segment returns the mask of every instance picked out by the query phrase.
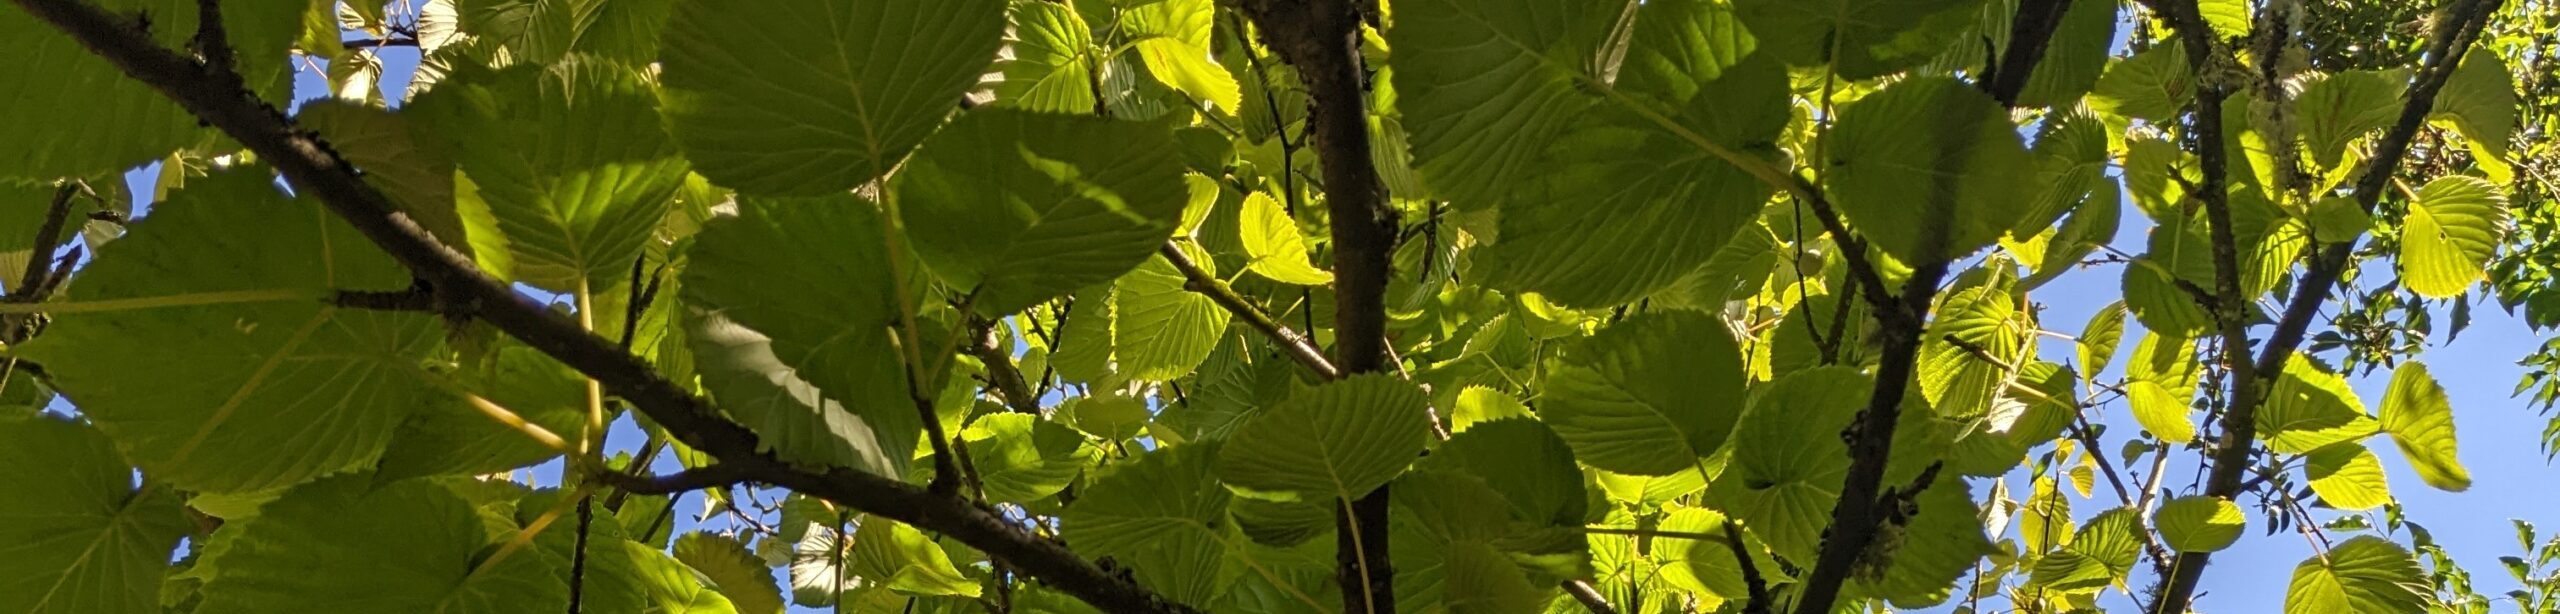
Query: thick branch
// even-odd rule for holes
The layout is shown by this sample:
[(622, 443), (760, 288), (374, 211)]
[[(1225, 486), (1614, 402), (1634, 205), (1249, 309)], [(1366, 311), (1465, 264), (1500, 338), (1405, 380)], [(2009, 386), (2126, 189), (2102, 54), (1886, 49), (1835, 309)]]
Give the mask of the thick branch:
[[(1311, 97), (1309, 119), (1322, 168), (1333, 245), (1336, 308), (1335, 365), (1345, 374), (1377, 372), (1387, 364), (1385, 294), (1398, 222), (1372, 159), (1366, 107), (1367, 88), (1358, 48), (1363, 17), (1357, 2), (1346, 0), (1248, 0), (1242, 4), (1268, 44), (1296, 68)], [(1347, 612), (1394, 612), (1393, 572), (1388, 555), (1388, 488), (1383, 486), (1354, 501), (1337, 517), (1338, 572)]]
[(1238, 318), (1267, 336), (1295, 360), (1325, 380), (1338, 379), (1342, 374), (1311, 340), (1279, 323), (1261, 309), (1201, 267), (1176, 245), (1168, 242), (1159, 252), (1186, 276), (1186, 289), (1206, 296)]
[(754, 480), (755, 476), (741, 466), (724, 463), (714, 464), (665, 475), (645, 476), (607, 470), (595, 471), (593, 478), (624, 492), (647, 495), (659, 495), (725, 487)]
[[(1852, 236), (1826, 202), (1808, 199), (1825, 227), (1841, 246), (1855, 275), (1880, 281), (1864, 281), (1882, 328), (1882, 353), (1867, 406), (1844, 434), (1852, 461), (1813, 568), (1805, 577), (1796, 610), (1799, 614), (1829, 614), (1842, 588), (1886, 522), (1898, 521), (1902, 499), (1912, 493), (1882, 485), (1900, 415), (1900, 406), (1912, 380), (1931, 302), (1949, 267), (1947, 262), (1917, 263), (1900, 292), (1888, 295), (1882, 287), (1880, 272), (1869, 263), (1861, 267), (1863, 242)], [(2014, 20), (2009, 49), (1978, 86), (2006, 106), (2012, 106), (2042, 54), (2070, 0), (2026, 0)]]
[[(2224, 435), (2216, 447), (2204, 494), (2228, 499), (2238, 494), (2255, 445), (2254, 411), (2264, 398), (2260, 391), (2236, 378), (2242, 367), (2252, 374), (2276, 372), (2296, 352), (2321, 304), (2328, 300), (2353, 254), (2351, 241), (2325, 245), (2297, 284), (2297, 290), (2267, 342), (2253, 362), (2246, 358), (2244, 345), (2235, 368), (2230, 410), (2224, 414)], [(2367, 214), (2373, 211), (2399, 167), (2438, 94), (2474, 38), (2503, 0), (2456, 0), (2427, 49), (2427, 62), (2410, 88), (2397, 122), (2378, 140), (2352, 195)], [(2173, 573), (2151, 604), (2153, 612), (2184, 612), (2210, 560), (2211, 553), (2181, 553), (2171, 565)], [(2184, 38), (2207, 38), (2210, 30), (2197, 13), (2193, 0), (2182, 2), (2153, 2), (2155, 10), (2162, 13)], [(2221, 134), (2212, 131), (2197, 139), (2218, 149)], [(2221, 168), (2214, 160), (2202, 160), (2210, 173)], [(2226, 353), (2234, 351), (2226, 340)]]
[(682, 441), (763, 482), (780, 485), (888, 519), (957, 538), (1051, 586), (1111, 612), (1194, 612), (1076, 556), (1062, 545), (1028, 534), (990, 510), (884, 477), (837, 468), (820, 473), (795, 468), (759, 451), (762, 444), (755, 434), (720, 417), (713, 408), (655, 372), (647, 363), (512, 291), (506, 284), (478, 270), (471, 260), (441, 243), (366, 182), (326, 145), (239, 86), (212, 78), (198, 62), (161, 47), (124, 20), (78, 0), (12, 0), (17, 6), (66, 33), (131, 76), (151, 86), (249, 148), (437, 290), (440, 297), (463, 304), (486, 322), (603, 384)]

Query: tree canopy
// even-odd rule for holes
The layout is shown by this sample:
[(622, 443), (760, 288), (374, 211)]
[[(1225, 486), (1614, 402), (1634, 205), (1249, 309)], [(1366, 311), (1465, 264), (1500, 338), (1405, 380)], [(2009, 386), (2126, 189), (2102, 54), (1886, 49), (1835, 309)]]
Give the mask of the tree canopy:
[[(2489, 613), (2494, 604), (2419, 523), (2393, 490), (2470, 488), (2449, 397), (2425, 355), (2490, 303), (2539, 330), (2560, 325), (2560, 151), (2560, 9), (2532, 0), (1124, 0), (10, 0), (0, 16), (0, 612), (696, 612), (1496, 612), (2231, 611), (2196, 591), (2215, 557), (2248, 532), (2302, 532), (2310, 548), (2283, 588), (2286, 613)], [(2560, 544), (2520, 522), (2511, 603), (2526, 613), (2560, 609)], [(2118, 289), (2088, 322), (2046, 320), (2055, 282), (2088, 278)], [(2535, 369), (2516, 390), (2547, 411), (2560, 394), (2560, 343), (2519, 359)], [(2414, 469), (2422, 484), (2391, 484), (2386, 455)], [(2376, 373), (2389, 388), (2365, 399), (2347, 381)], [(2560, 450), (2560, 417), (2536, 442)]]

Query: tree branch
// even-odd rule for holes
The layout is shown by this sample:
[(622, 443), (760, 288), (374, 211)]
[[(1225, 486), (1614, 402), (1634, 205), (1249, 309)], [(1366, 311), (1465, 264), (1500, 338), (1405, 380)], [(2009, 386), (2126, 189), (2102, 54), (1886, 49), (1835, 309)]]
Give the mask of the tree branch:
[(1279, 323), (1258, 307), (1201, 267), (1177, 246), (1169, 242), (1159, 252), (1186, 276), (1185, 289), (1204, 295), (1270, 338), (1295, 360), (1325, 380), (1337, 379), (1343, 375), (1311, 340)]
[[(2244, 381), (2242, 376), (2277, 372), (2299, 347), (2320, 305), (2330, 297), (2353, 253), (2352, 241), (2325, 245), (2300, 281), (2274, 331), (2253, 362), (2247, 357), (2245, 341), (2235, 349), (2228, 339), (2235, 336), (2225, 324), (2226, 362), (2235, 363), (2230, 408), (2224, 415), (2224, 435), (2215, 448), (2204, 494), (2229, 499), (2237, 494), (2255, 447), (2254, 412), (2264, 397), (2254, 381)], [(2370, 161), (2356, 182), (2353, 198), (2366, 213), (2372, 213), (2432, 108), (2435, 98), (2486, 21), (2503, 0), (2456, 0), (2426, 52), (2428, 60), (2411, 86), (2397, 122), (2376, 142)], [(2185, 612), (2212, 553), (2180, 553), (2170, 566), (2173, 572), (2149, 607), (2153, 612)], [(2150, 4), (2175, 28), (2189, 49), (2191, 66), (2211, 61), (2196, 55), (2197, 39), (2210, 44), (2210, 30), (2191, 1), (2153, 0)], [(2219, 152), (2221, 140), (2218, 124), (2198, 139), (2201, 150)], [(2210, 181), (2218, 178), (2221, 167), (2216, 159), (2203, 159)], [(2209, 107), (2218, 123), (2218, 106), (2198, 104), (2199, 131)], [(2245, 300), (2234, 287), (2225, 290), (2226, 303)], [(2226, 234), (2227, 210), (2215, 223), (2217, 235)], [(2223, 240), (2216, 237), (2217, 261), (2222, 260)]]
[(1009, 348), (999, 346), (993, 320), (979, 320), (973, 333), (974, 338), (966, 344), (965, 349), (985, 364), (989, 383), (1003, 399), (1007, 408), (1016, 413), (1041, 415), (1040, 395), (1034, 391), (1013, 361)]
[(72, 200), (79, 190), (77, 183), (66, 181), (57, 187), (44, 217), (33, 237), (33, 251), (20, 282), (7, 293), (0, 301), (11, 302), (33, 302), (41, 300), (46, 287), (46, 282), (52, 275), (55, 248), (62, 242), (62, 235)]
[[(1875, 281), (1864, 281), (1881, 327), (1882, 352), (1868, 404), (1843, 434), (1852, 460), (1813, 569), (1805, 576), (1796, 610), (1799, 614), (1830, 614), (1841, 590), (1885, 522), (1895, 521), (1906, 508), (1902, 500), (1910, 493), (1882, 485), (1900, 415), (1900, 405), (1909, 388), (1937, 285), (1949, 271), (1947, 261), (1917, 263), (1899, 294), (1886, 294), (1879, 271), (1871, 264), (1861, 267), (1863, 243), (1852, 236), (1826, 201), (1807, 199), (1846, 256), (1854, 274)], [(2028, 0), (2021, 3), (2007, 53), (1988, 71), (1989, 75), (2015, 74), (2013, 79), (1983, 79), (1977, 86), (2007, 107), (2012, 105), (2031, 74), (2070, 0)], [(1924, 488), (1926, 484), (1914, 484), (1906, 489)]]
[[(1296, 68), (1311, 98), (1310, 123), (1323, 174), (1333, 246), (1336, 309), (1335, 364), (1345, 374), (1376, 372), (1385, 367), (1387, 354), (1385, 296), (1398, 221), (1372, 159), (1366, 107), (1366, 75), (1358, 52), (1363, 16), (1359, 3), (1348, 0), (1248, 0), (1242, 5), (1268, 44)], [(1393, 572), (1388, 553), (1388, 487), (1381, 486), (1347, 506), (1337, 521), (1338, 571), (1347, 612), (1394, 612)]]
[(1618, 614), (1617, 610), (1589, 583), (1582, 580), (1576, 579), (1562, 582), (1563, 589), (1589, 611), (1595, 614)]
[(956, 538), (1060, 590), (1110, 612), (1196, 613), (1077, 556), (1062, 545), (1027, 533), (992, 510), (885, 477), (838, 468), (821, 471), (798, 469), (758, 450), (763, 444), (754, 433), (724, 419), (710, 406), (657, 373), (647, 363), (523, 297), (480, 270), (467, 257), (442, 244), (361, 177), (321, 141), (236, 84), (213, 79), (199, 62), (160, 46), (126, 21), (79, 0), (10, 0), (241, 143), (420, 277), (491, 325), (600, 382), (684, 442), (763, 482), (775, 484), (885, 518)]

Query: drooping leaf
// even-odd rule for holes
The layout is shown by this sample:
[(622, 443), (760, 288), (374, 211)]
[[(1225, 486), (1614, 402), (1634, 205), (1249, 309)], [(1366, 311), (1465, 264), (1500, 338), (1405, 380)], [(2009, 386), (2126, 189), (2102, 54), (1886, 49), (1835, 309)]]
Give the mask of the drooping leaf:
[(2315, 162), (2322, 168), (2336, 167), (2340, 162), (2347, 144), (2362, 135), (2388, 126), (2398, 115), (2402, 90), (2406, 88), (2406, 73), (2401, 71), (2354, 70), (2332, 74), (2305, 87), (2294, 103), (2299, 116), (2301, 135)]
[(2105, 371), (2113, 359), (2124, 334), (2124, 319), (2127, 312), (2123, 302), (2118, 301), (2100, 308), (2083, 328), (2075, 343), (2081, 371), (2094, 376)]
[(1111, 280), (1136, 267), (1170, 238), (1189, 196), (1169, 135), (1160, 127), (1132, 122), (1001, 110), (968, 113), (921, 146), (894, 181), (902, 223), (925, 262), (950, 286), (975, 295), (974, 304), (988, 314), (1008, 314), (1086, 286)]
[(2016, 170), (2030, 166), (2030, 158), (2006, 112), (1988, 96), (1952, 78), (1919, 78), (1900, 82), (1845, 107), (1829, 144), (1827, 186), (1843, 216), (1882, 250), (1905, 262), (1933, 262), (1954, 259), (1994, 243), (2026, 212), (2024, 184)]
[(2201, 366), (2193, 340), (2178, 336), (2153, 333), (2147, 335), (2137, 346), (2126, 366), (2125, 393), (2134, 416), (2144, 429), (2166, 442), (2182, 443), (2196, 438), (2196, 428), (2191, 416), (2190, 401), (2194, 395)]
[(1262, 192), (1255, 192), (1244, 198), (1242, 211), (1238, 215), (1241, 227), (1239, 233), (1246, 253), (1251, 259), (1246, 269), (1275, 281), (1300, 285), (1323, 285), (1331, 283), (1333, 276), (1331, 272), (1311, 264), (1307, 242), (1297, 223), (1274, 198)]
[[(420, 360), (441, 341), (434, 317), (415, 313), (343, 310), (322, 303), (333, 289), (393, 291), (410, 286), (410, 274), (315, 202), (285, 199), (262, 169), (249, 167), (196, 179), (103, 251), (68, 292), (69, 301), (136, 300), (168, 307), (65, 315), (21, 351), (45, 366), (52, 382), (138, 466), (156, 479), (196, 492), (239, 492), (281, 487), (368, 466), (379, 458), (397, 426), (417, 408), (440, 402), (441, 394), (419, 377)], [(136, 386), (131, 378), (140, 372), (156, 380)]]
[(2163, 546), (2178, 552), (2214, 552), (2228, 547), (2238, 539), (2246, 525), (2247, 519), (2239, 507), (2228, 499), (2200, 495), (2170, 499), (2161, 505), (2154, 518)]
[(1096, 452), (1081, 435), (1068, 427), (1027, 414), (1008, 414), (983, 415), (958, 435), (965, 441), (986, 496), (992, 501), (1026, 503), (1049, 496), (1068, 486), (1092, 459)]
[(2308, 558), (2295, 569), (2285, 600), (2285, 614), (2314, 614), (2336, 612), (2352, 612), (2382, 614), (2413, 614), (2425, 611), (2428, 594), (2426, 581), (2416, 561), (2405, 549), (2383, 538), (2367, 535), (2344, 540), (2326, 552)]
[(1641, 475), (1664, 475), (1694, 467), (1719, 449), (1742, 414), (1746, 398), (1740, 350), (1721, 324), (1696, 312), (1670, 311), (1635, 316), (1611, 326), (1585, 341), (1552, 368), (1538, 407), (1539, 416), (1572, 448), (1579, 461), (1604, 470)]
[(1216, 6), (1209, 0), (1161, 0), (1135, 4), (1121, 13), (1119, 27), (1148, 71), (1168, 87), (1193, 99), (1214, 104), (1218, 110), (1232, 114), (1240, 111), (1241, 91), (1236, 78), (1208, 56)]
[(906, 1), (902, 0), (784, 0), (743, 5), (717, 0), (680, 0), (663, 34), (664, 104), (670, 129), (700, 173), (722, 185), (752, 194), (815, 195), (853, 188), (884, 175), (928, 136), (987, 68), (1001, 44), (1007, 3), (1001, 0)]
[[(1116, 281), (1108, 323), (1113, 332), (1109, 348), (1115, 355), (1119, 374), (1137, 380), (1171, 380), (1193, 372), (1216, 347), (1219, 338), (1226, 333), (1232, 314), (1204, 295), (1187, 289), (1187, 278), (1162, 256), (1157, 254)], [(1216, 273), (1211, 259), (1194, 245), (1182, 245), (1192, 260), (1212, 275)], [(1082, 342), (1093, 343), (1095, 338), (1087, 335)]]
[(2386, 475), (2377, 456), (2360, 442), (2344, 441), (2309, 452), (2305, 472), (2312, 490), (2328, 505), (2344, 510), (2368, 510), (2392, 502)]
[(1583, 477), (1566, 442), (1538, 420), (1518, 418), (1486, 422), (1450, 437), (1419, 464), (1422, 469), (1454, 469), (1480, 478), (1508, 502), (1515, 520), (1551, 526), (1571, 526), (1579, 524), (1585, 516), (1587, 500)]
[(2389, 433), (2412, 468), (2428, 485), (2451, 492), (2465, 491), (2471, 483), (2470, 475), (2457, 456), (2457, 444), (2451, 406), (2445, 391), (2430, 374), (2425, 363), (2411, 361), (2400, 366), (2395, 372), (2381, 406), (2379, 420), (2384, 431)]
[(1411, 383), (1385, 375), (1361, 375), (1307, 389), (1251, 418), (1230, 440), (1218, 456), (1217, 476), (1229, 485), (1254, 491), (1295, 494), (1300, 500), (1356, 499), (1399, 475), (1419, 455), (1428, 436), (1428, 398)]
[(2509, 228), (2511, 219), (2504, 190), (2483, 179), (2459, 175), (2438, 178), (2422, 186), (2407, 208), (2403, 223), (2401, 248), (2398, 256), (2402, 280), (2409, 289), (2431, 298), (2450, 298), (2462, 294), (2485, 277), (2487, 261), (2494, 255)]
[(48, 415), (0, 416), (0, 491), (10, 495), (0, 498), (0, 610), (33, 614), (70, 614), (159, 611), (159, 588), (169, 568), (170, 551), (189, 530), (175, 493), (163, 484), (134, 485), (133, 471), (105, 435), (87, 425)]
[(2513, 76), (2504, 57), (2490, 49), (2476, 48), (2464, 54), (2462, 62), (2449, 77), (2438, 94), (2430, 118), (2450, 123), (2459, 131), (2480, 167), (2494, 182), (2505, 184), (2513, 178), (2507, 159), (2518, 120), (2517, 95)]

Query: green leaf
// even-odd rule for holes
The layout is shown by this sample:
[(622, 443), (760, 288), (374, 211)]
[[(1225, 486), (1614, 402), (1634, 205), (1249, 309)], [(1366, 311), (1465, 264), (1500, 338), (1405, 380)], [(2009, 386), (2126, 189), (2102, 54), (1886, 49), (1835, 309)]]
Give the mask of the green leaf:
[(2428, 485), (2450, 492), (2464, 492), (2471, 483), (2470, 474), (2457, 457), (2457, 444), (2451, 406), (2445, 391), (2430, 374), (2425, 363), (2413, 361), (2402, 364), (2395, 372), (2381, 406), (2379, 418), (2383, 430), (2389, 433), (2412, 468)]
[(1218, 458), (1217, 475), (1230, 486), (1253, 491), (1295, 494), (1299, 500), (1357, 499), (1400, 474), (1421, 452), (1428, 437), (1428, 398), (1413, 384), (1385, 375), (1360, 375), (1309, 388), (1251, 418), (1236, 432)]
[(1746, 399), (1740, 349), (1720, 322), (1697, 312), (1661, 311), (1630, 317), (1583, 341), (1553, 366), (1539, 400), (1539, 415), (1569, 445), (1582, 463), (1613, 472), (1643, 475), (1664, 475), (1696, 467), (1702, 458), (1718, 451), (1742, 414)]
[(1223, 535), (1231, 530), (1226, 521), (1231, 495), (1218, 481), (1213, 463), (1221, 453), (1216, 442), (1171, 447), (1145, 454), (1085, 487), (1060, 516), (1060, 534), (1077, 552), (1093, 558), (1108, 557), (1132, 566), (1139, 581), (1184, 603), (1199, 603), (1215, 596)]
[(2018, 95), (2018, 106), (2037, 107), (2068, 105), (2091, 90), (2106, 68), (2110, 47), (2115, 38), (2119, 3), (2114, 0), (2094, 0), (2071, 3), (2053, 32), (2044, 53)]
[(2505, 192), (2496, 185), (2478, 178), (2458, 175), (2441, 177), (2422, 186), (2405, 211), (2399, 257), (2402, 282), (2413, 291), (2431, 298), (2450, 298), (2462, 294), (2485, 277), (2485, 265), (2495, 253), (2512, 223)]
[(1516, 189), (1486, 200), (1501, 203), (1498, 239), (1477, 252), (1474, 269), (1488, 287), (1537, 292), (1562, 305), (1597, 307), (1629, 302), (1677, 283), (1684, 275), (1709, 262), (1737, 231), (1751, 225), (1773, 189), (1741, 165), (1775, 165), (1775, 144), (1790, 119), (1785, 69), (1762, 55), (1748, 55), (1749, 43), (1728, 11), (1710, 2), (1684, 0), (1648, 3), (1641, 9), (1622, 73), (1607, 103), (1584, 114), (1534, 159), (1534, 169), (1511, 183)]
[(2360, 399), (2341, 377), (2298, 354), (2288, 361), (2269, 394), (2254, 416), (2259, 438), (2266, 440), (2269, 450), (2286, 454), (2304, 454), (2334, 444), (2359, 440), (2376, 432), (2379, 425), (2367, 413)]
[(2019, 317), (2009, 286), (2015, 280), (2004, 280), (1997, 284), (1976, 285), (1951, 292), (1938, 304), (1938, 317), (1929, 324), (1919, 356), (1918, 373), (1919, 388), (1939, 416), (1959, 420), (1976, 419), (1991, 411), (1993, 402), (2014, 379), (2008, 368), (2030, 357), (2027, 338), (2015, 321)]
[[(51, 382), (153, 479), (198, 492), (238, 492), (286, 486), (374, 464), (397, 427), (416, 408), (446, 401), (420, 376), (419, 361), (440, 343), (441, 329), (432, 316), (414, 313), (340, 310), (320, 302), (333, 289), (388, 291), (410, 287), (410, 274), (315, 202), (284, 199), (263, 169), (247, 167), (193, 180), (123, 238), (108, 245), (68, 291), (69, 301), (132, 300), (190, 305), (63, 315), (24, 349), (25, 357), (45, 365)], [(135, 374), (151, 374), (152, 384), (135, 385)]]
[(1794, 66), (1820, 67), (1828, 65), (1848, 80), (1865, 80), (1919, 65), (1938, 55), (1977, 18), (1982, 3), (1978, 0), (1737, 0), (1734, 8), (1772, 54)]
[(781, 594), (766, 566), (735, 538), (712, 533), (694, 532), (677, 538), (672, 548), (673, 558), (709, 580), (720, 594), (726, 597), (740, 614), (778, 614), (784, 607)]
[(2162, 504), (2153, 518), (2164, 546), (2178, 552), (2215, 552), (2228, 547), (2240, 537), (2247, 522), (2245, 514), (2230, 499), (2199, 495), (2171, 499)]
[[(1109, 324), (1113, 329), (1111, 345), (1120, 375), (1136, 380), (1169, 381), (1192, 373), (1208, 356), (1226, 332), (1232, 315), (1207, 296), (1187, 289), (1187, 278), (1161, 255), (1155, 255), (1116, 281)], [(1198, 246), (1186, 243), (1181, 245), (1191, 259), (1212, 276), (1216, 275), (1214, 263)], [(1083, 342), (1094, 342), (1093, 336), (1086, 336)]]
[(988, 499), (1001, 502), (1027, 503), (1055, 494), (1069, 485), (1098, 454), (1082, 435), (1063, 425), (1031, 415), (1006, 413), (981, 416), (961, 433)]
[(1926, 77), (1902, 81), (1846, 106), (1831, 137), (1827, 186), (1843, 216), (1876, 246), (1901, 261), (1914, 263), (1948, 261), (1992, 244), (2025, 214), (2025, 185), (2017, 171), (2032, 163), (2006, 111), (1988, 96), (1952, 78)]
[(1093, 45), (1092, 32), (1074, 8), (1064, 3), (1027, 2), (1013, 4), (1009, 11), (1013, 58), (1001, 66), (1004, 82), (995, 89), (998, 105), (1050, 113), (1091, 113), (1095, 112)]
[(2251, 32), (2253, 18), (2249, 3), (2245, 0), (2199, 0), (2197, 10), (2215, 36), (2226, 39), (2248, 36)]
[(887, 476), (903, 476), (924, 425), (905, 386), (905, 374), (889, 332), (898, 315), (878, 213), (872, 205), (848, 194), (816, 199), (743, 199), (738, 216), (713, 220), (696, 238), (680, 291), (692, 309), (688, 333), (705, 388), (782, 459), (820, 466), (844, 466)]
[(1311, 264), (1307, 242), (1297, 223), (1276, 200), (1261, 191), (1246, 196), (1239, 218), (1241, 227), (1239, 232), (1245, 250), (1250, 259), (1247, 269), (1275, 281), (1299, 285), (1326, 285), (1333, 281), (1333, 273)]
[(2126, 118), (2147, 120), (2156, 123), (2170, 121), (2189, 103), (2197, 88), (2181, 44), (2172, 40), (2112, 62), (2089, 94), (2089, 105), (2099, 111)]
[(1994, 553), (1996, 549), (1984, 530), (1976, 504), (1969, 496), (1964, 480), (1941, 477), (1912, 501), (1918, 512), (1902, 527), (1890, 557), (1890, 565), (1879, 580), (1861, 581), (1870, 591), (1897, 606), (1909, 609), (1923, 609), (1946, 601), (1955, 585), (1986, 555)]
[[(645, 611), (669, 614), (772, 614), (781, 611), (778, 592), (766, 610), (743, 610), (707, 580), (706, 575), (650, 545), (625, 541), (615, 541), (610, 543), (591, 545), (596, 548), (618, 548), (621, 552), (608, 552), (602, 556), (628, 559), (630, 567), (623, 572), (631, 582), (638, 583), (643, 593)], [(766, 572), (759, 561), (748, 558), (745, 562), (755, 564), (753, 571)], [(768, 587), (772, 586), (770, 576), (760, 572), (762, 582)]]
[[(0, 65), (0, 91), (16, 93), (0, 103), (0, 141), (10, 144), (0, 154), (0, 176), (44, 180), (126, 170), (196, 143), (204, 133), (193, 116), (143, 82), (127, 77), (122, 70), (25, 10), (0, 11), (0, 57), (12, 59)], [(282, 60), (300, 28), (301, 3), (266, 0), (230, 0), (223, 3), (224, 25), (246, 84), (271, 104), (280, 104), (289, 91), (290, 63)], [(126, 17), (147, 13), (151, 20), (147, 34), (162, 47), (192, 56), (190, 42), (197, 28), (198, 3), (180, 0), (116, 0), (97, 3), (97, 7)]]
[(2125, 393), (2135, 418), (2148, 431), (2165, 442), (2182, 443), (2196, 438), (2196, 427), (2190, 415), (2190, 402), (2194, 395), (2201, 366), (2192, 340), (2179, 336), (2153, 333), (2147, 335), (2137, 346), (2125, 369)]
[(196, 611), (207, 614), (326, 610), (501, 613), (553, 612), (566, 610), (565, 572), (539, 553), (517, 552), (501, 561), (488, 559), (497, 543), (515, 536), (514, 522), (486, 518), (473, 504), (439, 481), (413, 479), (377, 486), (361, 475), (307, 484), (266, 505), (256, 519), (224, 525), (213, 537), (201, 563), (218, 572), (203, 588), (203, 602)]
[(2430, 591), (2417, 561), (2402, 547), (2380, 537), (2366, 535), (2345, 540), (2326, 552), (2312, 556), (2297, 566), (2287, 591), (2284, 613), (2289, 614), (2322, 614), (2336, 612), (2353, 612), (2373, 614), (2414, 614), (2425, 611)]
[(2337, 167), (2349, 142), (2367, 133), (2389, 126), (2397, 117), (2407, 75), (2405, 71), (2354, 70), (2334, 74), (2305, 86), (2294, 103), (2304, 144), (2321, 168)]
[[(1728, 465), (1709, 487), (1708, 501), (1749, 526), (1780, 556), (1792, 560), (1812, 560), (1849, 467), (1846, 445), (1839, 435), (1867, 405), (1873, 382), (1867, 376), (1847, 367), (1818, 367), (1794, 373), (1766, 385), (1754, 397), (1751, 408), (1733, 431), (1733, 452)], [(1908, 484), (1945, 444), (1931, 439), (1933, 426), (1925, 411), (1906, 408), (1895, 433), (1894, 457), (1887, 467), (1885, 483)]]
[(1565, 442), (1540, 421), (1522, 418), (1489, 421), (1450, 437), (1419, 464), (1420, 469), (1453, 469), (1479, 477), (1508, 502), (1515, 520), (1547, 526), (1576, 526), (1585, 518), (1588, 498), (1582, 474)]
[(2100, 308), (2091, 318), (2074, 342), (2081, 371), (2092, 376), (2105, 371), (2115, 355), (2124, 333), (2124, 321), (2127, 311), (2123, 301), (2117, 301)]
[(2517, 93), (2509, 66), (2501, 55), (2489, 48), (2475, 48), (2463, 55), (2463, 61), (2448, 78), (2437, 96), (2430, 118), (2452, 124), (2462, 134), (2476, 161), (2494, 183), (2505, 184), (2511, 180), (2512, 171), (2506, 161), (2518, 120)]
[[(1748, 597), (1749, 587), (1745, 584), (1740, 565), (1729, 540), (1745, 539), (1745, 535), (1727, 531), (1727, 516), (1713, 510), (1690, 507), (1669, 507), (1657, 527), (1664, 535), (1651, 538), (1649, 545), (1655, 562), (1660, 566), (1665, 582), (1716, 601), (1742, 600)], [(1670, 536), (1675, 534), (1695, 534), (1717, 536), (1713, 539), (1692, 539)]]
[(447, 140), (463, 175), (470, 180), (496, 223), (496, 238), (512, 256), (514, 279), (559, 293), (615, 288), (651, 237), (686, 174), (687, 165), (663, 130), (651, 87), (633, 70), (600, 61), (578, 60), (552, 66), (522, 65), (500, 71), (460, 70), (411, 107)]
[(1461, 434), (1478, 424), (1516, 417), (1526, 417), (1532, 415), (1528, 407), (1516, 398), (1499, 390), (1477, 386), (1470, 386), (1459, 391), (1454, 408), (1450, 413), (1450, 431)]
[(159, 588), (169, 567), (170, 551), (191, 528), (170, 488), (154, 483), (136, 489), (133, 468), (116, 452), (112, 442), (95, 428), (63, 418), (41, 415), (0, 416), (0, 491), (10, 495), (0, 498), (0, 610), (33, 614), (69, 614), (159, 611)]
[(2309, 452), (2305, 472), (2310, 485), (2326, 504), (2342, 510), (2368, 510), (2392, 502), (2386, 475), (2377, 456), (2362, 444), (2354, 441), (2344, 441)]
[(1120, 277), (1156, 252), (1173, 233), (1189, 196), (1170, 135), (1159, 126), (1086, 117), (1040, 114), (998, 109), (968, 113), (929, 140), (904, 167), (894, 183), (902, 223), (927, 264), (950, 286), (974, 294), (981, 313), (1010, 314), (1079, 288)]
[(460, 27), (469, 33), (504, 44), (514, 58), (545, 65), (575, 52), (634, 64), (656, 60), (659, 46), (658, 33), (671, 16), (672, 0), (474, 0), (461, 3)]
[(979, 596), (981, 584), (961, 574), (942, 547), (914, 527), (876, 516), (863, 518), (851, 539), (854, 543), (848, 563), (855, 575), (871, 583), (907, 596)]
[(1216, 11), (1211, 0), (1155, 0), (1127, 8), (1120, 16), (1120, 30), (1128, 38), (1147, 70), (1167, 86), (1194, 99), (1215, 104), (1217, 109), (1233, 114), (1240, 110), (1241, 90), (1234, 76), (1208, 56)]
[(663, 35), (664, 101), (670, 128), (701, 173), (721, 185), (754, 194), (816, 195), (854, 188), (882, 176), (928, 136), (988, 68), (1001, 45), (1007, 3), (1002, 0), (909, 1), (905, 0), (781, 0), (743, 5), (717, 0), (682, 0)]
[(1529, 172), (1538, 156), (1595, 103), (1578, 89), (1585, 77), (1578, 70), (1616, 13), (1593, 4), (1544, 0), (1412, 0), (1395, 7), (1396, 15), (1383, 35), (1391, 50), (1392, 77), (1417, 167), (1435, 192), (1460, 203), (1496, 203), (1509, 195), (1506, 187)]

